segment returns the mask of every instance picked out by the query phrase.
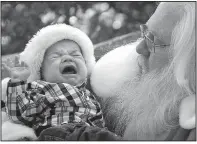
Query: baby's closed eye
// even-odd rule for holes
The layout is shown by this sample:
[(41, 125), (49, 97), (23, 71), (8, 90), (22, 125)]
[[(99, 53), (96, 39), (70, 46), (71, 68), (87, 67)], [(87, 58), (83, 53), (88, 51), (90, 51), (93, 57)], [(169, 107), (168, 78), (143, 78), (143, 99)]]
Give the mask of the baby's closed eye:
[(71, 55), (77, 57), (81, 56), (83, 55), (79, 52), (73, 52), (75, 53), (71, 53)]
[(54, 59), (60, 57), (61, 55), (56, 53), (55, 54), (51, 54), (49, 57), (50, 59)]
[(77, 57), (82, 55), (80, 54), (74, 54), (71, 56), (77, 56)]

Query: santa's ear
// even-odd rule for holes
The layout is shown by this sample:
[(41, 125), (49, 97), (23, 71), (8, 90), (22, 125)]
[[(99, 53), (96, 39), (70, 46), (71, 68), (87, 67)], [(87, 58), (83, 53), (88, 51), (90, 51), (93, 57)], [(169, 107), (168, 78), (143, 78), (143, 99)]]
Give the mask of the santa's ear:
[(179, 122), (181, 127), (185, 129), (191, 129), (195, 128), (195, 95), (190, 95), (192, 96), (189, 96), (183, 99), (181, 102), (179, 110)]

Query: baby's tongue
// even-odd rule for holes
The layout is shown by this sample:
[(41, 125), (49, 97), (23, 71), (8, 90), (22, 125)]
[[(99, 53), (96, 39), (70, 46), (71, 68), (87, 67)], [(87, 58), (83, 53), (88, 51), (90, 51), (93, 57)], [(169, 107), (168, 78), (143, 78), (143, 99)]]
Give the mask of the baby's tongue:
[(74, 74), (74, 71), (69, 71), (67, 72), (65, 73), (67, 74)]
[(63, 73), (66, 74), (74, 74), (75, 72), (75, 70), (73, 68), (69, 67), (65, 69)]

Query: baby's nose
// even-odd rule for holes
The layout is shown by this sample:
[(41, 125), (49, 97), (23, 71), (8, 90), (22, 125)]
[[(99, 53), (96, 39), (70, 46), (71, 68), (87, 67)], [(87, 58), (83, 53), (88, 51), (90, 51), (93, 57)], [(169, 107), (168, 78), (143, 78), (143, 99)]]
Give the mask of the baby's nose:
[(62, 63), (67, 62), (73, 62), (73, 58), (69, 55), (64, 55), (66, 56), (63, 56), (61, 61)]

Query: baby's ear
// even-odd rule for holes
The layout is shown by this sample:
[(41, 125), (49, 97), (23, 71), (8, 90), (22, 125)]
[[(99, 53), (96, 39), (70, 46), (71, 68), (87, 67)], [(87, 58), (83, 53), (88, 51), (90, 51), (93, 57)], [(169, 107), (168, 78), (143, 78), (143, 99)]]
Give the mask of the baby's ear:
[(183, 99), (181, 102), (179, 110), (179, 122), (181, 127), (185, 129), (191, 129), (195, 128), (195, 95), (190, 95), (192, 96), (189, 96)]

